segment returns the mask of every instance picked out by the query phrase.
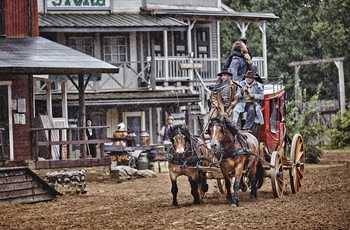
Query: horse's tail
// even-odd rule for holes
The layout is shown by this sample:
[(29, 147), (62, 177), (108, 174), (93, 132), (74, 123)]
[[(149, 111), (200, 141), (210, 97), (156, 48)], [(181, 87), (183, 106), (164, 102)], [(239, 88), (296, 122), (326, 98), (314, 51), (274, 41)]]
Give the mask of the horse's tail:
[(259, 189), (262, 187), (264, 180), (264, 169), (262, 165), (262, 162), (259, 160), (257, 164), (256, 179), (256, 188)]

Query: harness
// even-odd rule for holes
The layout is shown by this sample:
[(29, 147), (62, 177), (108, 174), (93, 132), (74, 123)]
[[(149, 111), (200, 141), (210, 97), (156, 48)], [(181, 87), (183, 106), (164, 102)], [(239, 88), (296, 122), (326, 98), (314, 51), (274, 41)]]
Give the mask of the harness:
[(197, 148), (199, 148), (202, 146), (207, 147), (204, 143), (198, 144), (198, 137), (190, 136), (189, 136), (185, 133), (182, 132), (180, 128), (178, 128), (174, 135), (175, 136), (180, 133), (188, 137), (185, 141), (186, 141), (186, 147), (184, 152), (182, 153), (177, 153), (175, 148), (173, 144), (168, 148), (166, 154), (165, 153), (166, 160), (170, 163), (178, 165), (181, 165), (182, 168), (185, 168), (189, 166), (194, 166), (196, 167), (201, 164), (204, 160), (208, 160), (201, 151), (202, 155), (197, 154)]

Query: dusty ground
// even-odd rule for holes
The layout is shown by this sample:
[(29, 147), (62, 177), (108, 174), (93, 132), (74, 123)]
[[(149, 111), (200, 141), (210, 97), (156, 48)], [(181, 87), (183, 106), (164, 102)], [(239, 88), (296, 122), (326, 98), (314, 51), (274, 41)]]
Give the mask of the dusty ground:
[(348, 229), (350, 224), (350, 153), (343, 153), (334, 152), (329, 154), (325, 154), (320, 165), (306, 165), (306, 172), (301, 194), (291, 194), (288, 176), (288, 171), (285, 171), (285, 194), (283, 198), (277, 199), (273, 198), (270, 180), (266, 179), (262, 188), (258, 192), (258, 201), (250, 201), (248, 193), (240, 192), (240, 207), (233, 209), (225, 202), (225, 195), (219, 193), (214, 180), (209, 181), (210, 189), (202, 203), (198, 205), (193, 205), (188, 184), (185, 177), (181, 177), (179, 184), (179, 207), (173, 207), (171, 203), (170, 182), (166, 173), (161, 174), (156, 178), (149, 178), (129, 180), (120, 183), (109, 179), (90, 179), (87, 185), (88, 195), (72, 196), (62, 196), (51, 202), (26, 205), (0, 205), (0, 229), (226, 229), (230, 228), (245, 229)]

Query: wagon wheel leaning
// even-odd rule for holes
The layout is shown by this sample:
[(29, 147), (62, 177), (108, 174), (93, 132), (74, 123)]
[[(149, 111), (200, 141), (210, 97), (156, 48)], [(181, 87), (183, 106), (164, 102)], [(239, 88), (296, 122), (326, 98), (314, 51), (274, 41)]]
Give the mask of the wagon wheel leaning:
[(304, 176), (304, 174), (305, 154), (303, 146), (303, 139), (301, 135), (299, 134), (295, 134), (292, 141), (291, 148), (290, 156), (291, 158), (291, 162), (293, 163), (292, 168), (289, 172), (290, 178), (290, 182), (292, 193), (298, 193), (300, 190), (300, 186), (301, 188)]
[(131, 155), (128, 162), (128, 166), (135, 169), (137, 168), (138, 159), (136, 157), (132, 156)]
[(277, 198), (283, 196), (283, 171), (282, 154), (276, 151), (274, 151), (271, 156), (271, 160), (270, 164), (274, 167), (271, 167), (270, 172), (271, 183), (273, 191), (274, 197)]

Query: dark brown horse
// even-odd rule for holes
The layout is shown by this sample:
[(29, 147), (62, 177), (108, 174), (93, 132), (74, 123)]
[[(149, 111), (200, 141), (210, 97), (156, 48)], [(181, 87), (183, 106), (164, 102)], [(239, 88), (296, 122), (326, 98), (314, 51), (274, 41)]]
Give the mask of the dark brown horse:
[[(233, 208), (238, 206), (238, 191), (241, 187), (243, 191), (247, 189), (242, 187), (243, 183), (242, 176), (247, 176), (251, 190), (250, 196), (253, 200), (257, 198), (257, 188), (261, 187), (263, 181), (264, 171), (258, 157), (259, 153), (259, 143), (255, 136), (248, 132), (239, 132), (234, 125), (230, 125), (230, 121), (228, 117), (222, 116), (212, 118), (209, 122), (209, 133), (211, 140), (210, 145), (218, 159), (218, 163), (220, 166), (221, 171), (225, 180), (225, 184), (227, 192), (227, 199)], [(234, 177), (235, 179), (233, 187), (234, 193), (233, 198), (231, 192), (231, 178)]]
[(200, 170), (198, 166), (209, 165), (209, 156), (208, 149), (205, 143), (200, 138), (195, 136), (191, 136), (187, 128), (181, 125), (178, 125), (171, 128), (171, 134), (170, 134), (172, 145), (168, 148), (166, 157), (168, 162), (169, 173), (172, 184), (171, 191), (173, 195), (173, 200), (172, 204), (178, 206), (177, 197), (178, 189), (177, 182), (177, 178), (182, 175), (188, 176), (188, 180), (191, 186), (191, 193), (194, 199), (193, 203), (198, 204), (200, 203), (200, 200), (208, 190), (208, 185), (206, 182), (206, 174), (204, 171)]

